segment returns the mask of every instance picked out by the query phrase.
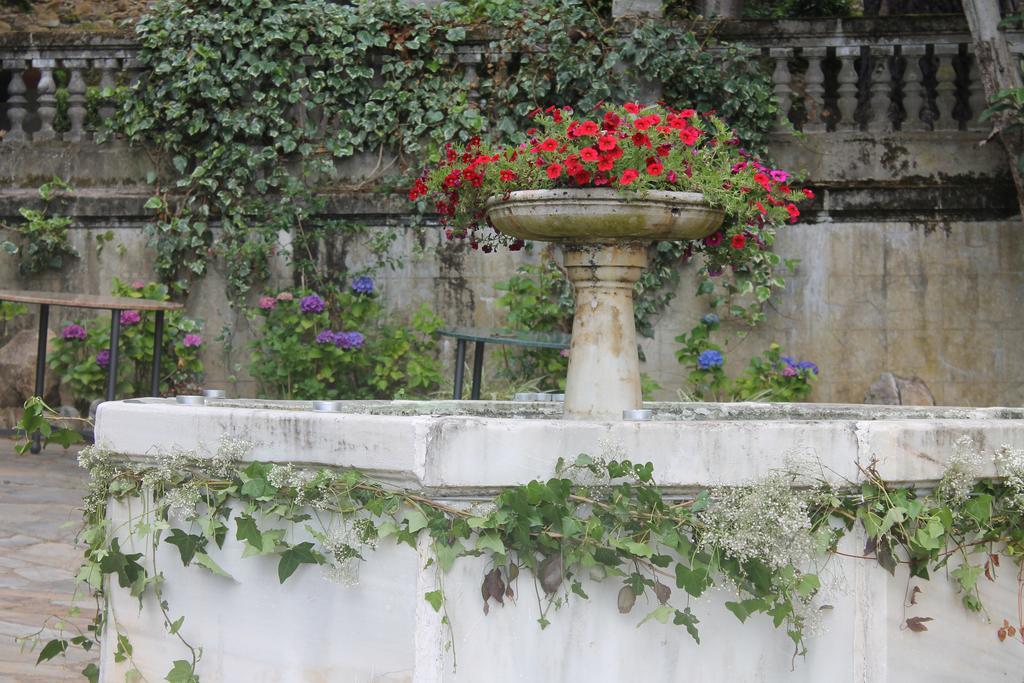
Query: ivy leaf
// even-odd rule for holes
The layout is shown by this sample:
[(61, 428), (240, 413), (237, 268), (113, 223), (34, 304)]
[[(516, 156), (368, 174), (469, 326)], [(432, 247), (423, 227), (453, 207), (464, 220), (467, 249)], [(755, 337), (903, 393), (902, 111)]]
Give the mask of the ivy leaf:
[(993, 496), (989, 494), (982, 494), (969, 500), (964, 507), (966, 513), (981, 525), (985, 524), (991, 519), (992, 511)]
[(281, 553), (281, 557), (278, 568), (279, 581), (283, 584), (295, 571), (300, 565), (305, 563), (314, 564), (319, 564), (323, 558), (313, 551), (313, 543), (309, 542), (302, 542), (291, 547)]
[(507, 552), (505, 546), (501, 539), (495, 533), (481, 534), (476, 541), (476, 548), (479, 550), (489, 550), (498, 555), (503, 555)]
[(99, 677), (99, 669), (95, 663), (89, 663), (81, 672), (82, 676), (86, 678), (91, 683), (98, 683)]
[(433, 608), (435, 612), (440, 612), (444, 598), (441, 590), (434, 590), (424, 594), (424, 596), (427, 601)]
[(173, 528), (169, 536), (164, 541), (178, 548), (183, 565), (187, 567), (191, 562), (197, 550), (202, 550), (205, 546), (207, 541), (203, 536), (188, 534), (177, 528)]
[(197, 552), (194, 559), (196, 563), (210, 571), (214, 574), (229, 579), (234, 580), (232, 576), (224, 570), (207, 554), (203, 552)]
[(906, 619), (906, 627), (913, 632), (923, 632), (928, 630), (927, 626), (925, 626), (925, 622), (929, 622), (934, 619), (930, 617), (913, 617)]
[(637, 626), (638, 628), (648, 621), (652, 619), (656, 620), (662, 624), (666, 624), (671, 616), (677, 611), (674, 608), (668, 605), (661, 605), (645, 616)]
[(168, 683), (199, 683), (199, 679), (195, 674), (191, 663), (185, 660), (175, 660), (172, 668), (165, 678)]
[(68, 640), (58, 639), (54, 639), (46, 643), (42, 649), (37, 659), (36, 665), (49, 660), (65, 652), (69, 645)]
[(405, 512), (404, 517), (408, 525), (408, 531), (411, 533), (415, 533), (426, 527), (428, 523), (425, 515), (420, 510), (414, 509), (410, 509)]

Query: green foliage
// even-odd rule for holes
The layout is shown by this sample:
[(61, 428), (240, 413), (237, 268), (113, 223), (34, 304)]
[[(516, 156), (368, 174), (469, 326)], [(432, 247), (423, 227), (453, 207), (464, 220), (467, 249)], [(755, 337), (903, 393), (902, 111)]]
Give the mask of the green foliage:
[(49, 443), (56, 443), (67, 449), (72, 445), (83, 442), (82, 434), (63, 425), (54, 426), (50, 421), (60, 416), (39, 397), (32, 397), (25, 403), (22, 415), (15, 427), (24, 434), (25, 438), (15, 446), (15, 450), (20, 456), (28, 452), (32, 444), (32, 436), (38, 433), (40, 437), (40, 443), (44, 446)]
[(716, 315), (708, 314), (689, 332), (679, 335), (675, 339), (682, 347), (676, 351), (677, 360), (690, 370), (688, 377), (689, 386), (680, 392), (681, 396), (694, 400), (704, 400), (709, 397), (715, 400), (792, 402), (804, 400), (809, 395), (819, 371), (814, 363), (784, 356), (782, 347), (773, 342), (763, 356), (753, 356), (745, 370), (734, 379), (730, 379), (725, 371), (726, 359), (722, 354), (720, 363), (701, 363), (701, 355), (710, 351), (724, 354), (724, 349), (712, 341), (712, 333), (720, 327), (720, 321)]
[[(0, 250), (19, 259), (18, 267), (21, 275), (32, 275), (48, 270), (61, 271), (68, 258), (79, 258), (79, 253), (68, 243), (68, 229), (73, 221), (70, 217), (48, 215), (46, 208), (39, 210), (22, 207), (18, 211), (25, 221), (1, 226), (14, 234), (14, 242), (0, 239)], [(72, 192), (72, 188), (60, 178), (54, 177), (51, 181), (39, 187), (39, 194), (45, 205), (50, 203), (57, 191)]]
[[(49, 364), (70, 388), (77, 404), (87, 406), (91, 400), (104, 396), (107, 379), (110, 342), (110, 316), (105, 315), (86, 320), (79, 320), (64, 328), (63, 333), (53, 340), (54, 348), (48, 359)], [(160, 370), (160, 394), (196, 393), (204, 368), (199, 358), (201, 323), (176, 310), (165, 313)], [(127, 325), (124, 316), (120, 327), (117, 393), (123, 396), (147, 395), (150, 389), (151, 370), (155, 332), (155, 313), (140, 311), (138, 321)], [(112, 289), (113, 296), (162, 301), (169, 300), (167, 287), (157, 283), (126, 283), (115, 277)], [(68, 333), (75, 325), (84, 329), (85, 339)]]
[[(514, 329), (541, 332), (571, 332), (574, 305), (572, 287), (557, 263), (551, 259), (538, 264), (520, 266), (510, 280), (494, 285), (498, 291), (505, 292), (497, 299), (497, 304), (506, 310), (507, 324)], [(513, 381), (538, 380), (538, 390), (564, 390), (568, 359), (560, 350), (501, 346), (503, 361), (501, 373), (506, 379)]]
[[(483, 556), (488, 560), (481, 584), (483, 608), (516, 600), (520, 580), (533, 580), (544, 628), (552, 611), (575, 597), (587, 600), (586, 583), (597, 579), (621, 582), (616, 611), (628, 614), (645, 599), (655, 606), (638, 621), (674, 622), (699, 643), (699, 622), (687, 604), (714, 586), (727, 586), (737, 597), (725, 605), (741, 622), (762, 613), (791, 637), (797, 655), (807, 651), (803, 633), (821, 613), (816, 600), (821, 584), (816, 572), (848, 532), (862, 526), (870, 541), (863, 557), (891, 571), (904, 564), (918, 580), (946, 570), (969, 610), (981, 610), (978, 581), (994, 579), (1000, 556), (1019, 564), (1024, 554), (1024, 450), (996, 454), (1004, 478), (997, 480), (963, 480), (962, 496), (947, 496), (946, 478), (957, 478), (967, 460), (960, 451), (950, 459), (950, 469), (935, 493), (888, 485), (868, 466), (859, 482), (829, 483), (806, 472), (774, 474), (759, 484), (701, 492), (691, 499), (666, 499), (656, 484), (652, 463), (606, 460), (582, 454), (570, 465), (560, 460), (554, 477), (504, 489), (488, 506), (458, 508), (382, 483), (353, 470), (307, 470), (261, 462), (235, 462), (249, 450), (247, 444), (227, 439), (212, 457), (177, 451), (153, 462), (124, 459), (95, 447), (81, 451), (80, 462), (92, 475), (85, 503), (84, 558), (78, 581), (100, 599), (115, 584), (139, 599), (150, 593), (163, 613), (166, 631), (188, 647), (193, 659), (175, 661), (167, 680), (194, 680), (202, 652), (183, 635), (184, 617), (173, 618), (163, 590), (164, 576), (156, 560), (161, 541), (178, 548), (182, 563), (229, 579), (205, 551), (224, 553), (227, 524), (233, 516), (242, 556), (276, 556), (280, 582), (319, 564), (329, 576), (345, 575), (385, 539), (415, 548), (422, 535), (432, 542), (439, 581), (461, 556)], [(105, 628), (99, 610), (90, 634), (68, 639), (61, 630), (41, 648), (40, 661), (65, 652), (72, 644), (91, 648)], [(109, 500), (141, 503), (130, 524), (112, 530), (106, 515)], [(133, 645), (118, 631), (115, 659), (132, 662)], [(423, 596), (435, 610), (444, 613), (446, 596), (441, 586)], [(127, 552), (123, 541), (129, 535), (152, 553)], [(919, 616), (906, 620), (910, 630), (925, 630)], [(957, 443), (980, 458), (969, 439)]]
[[(436, 359), (436, 343), (433, 336), (443, 323), (426, 308), (421, 309), (405, 324), (387, 324), (379, 298), (373, 292), (363, 293), (351, 287), (339, 288), (328, 287), (316, 294), (304, 289), (260, 297), (260, 306), (248, 312), (259, 324), (253, 350), (250, 371), (260, 384), (261, 395), (292, 399), (346, 399), (399, 398), (427, 395), (438, 387), (442, 378)], [(322, 310), (303, 310), (302, 300), (312, 296), (322, 302)]]
[[(1000, 90), (989, 99), (989, 106), (979, 115), (979, 121), (983, 122), (991, 120), (1000, 123), (1000, 132), (1005, 135), (1010, 134), (1019, 134), (1024, 128), (1024, 88), (1010, 88)], [(1024, 174), (1024, 155), (1018, 155), (1016, 162), (1019, 171)]]

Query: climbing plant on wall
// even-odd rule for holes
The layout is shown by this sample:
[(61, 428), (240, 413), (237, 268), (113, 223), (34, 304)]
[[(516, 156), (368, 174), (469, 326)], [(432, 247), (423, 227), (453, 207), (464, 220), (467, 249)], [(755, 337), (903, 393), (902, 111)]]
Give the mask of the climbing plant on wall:
[[(416, 171), (435, 154), (440, 141), (480, 136), (506, 140), (523, 129), (530, 109), (553, 102), (587, 108), (608, 97), (620, 101), (650, 97), (646, 84), (624, 74), (624, 67), (664, 84), (663, 93), (668, 102), (718, 110), (752, 148), (760, 148), (776, 112), (769, 78), (749, 50), (696, 37), (684, 26), (648, 21), (614, 21), (605, 4), (583, 0), (524, 2), (448, 2), (432, 8), (394, 0), (372, 0), (349, 6), (318, 0), (160, 0), (138, 24), (143, 76), (123, 91), (115, 128), (130, 140), (156, 151), (155, 194), (147, 205), (156, 215), (148, 230), (156, 249), (159, 276), (181, 292), (217, 258), (223, 263), (232, 295), (242, 295), (269, 273), (269, 259), (282, 248), (282, 231), (308, 235), (302, 245), (333, 235), (322, 227), (329, 194), (344, 191), (386, 190), (401, 186), (404, 171)], [(654, 265), (641, 285), (640, 330), (651, 329), (647, 317), (662, 309), (677, 278), (681, 249), (662, 247), (654, 251)], [(486, 55), (477, 79), (467, 78), (455, 54), (470, 47)], [(223, 228), (215, 241), (211, 225)]]

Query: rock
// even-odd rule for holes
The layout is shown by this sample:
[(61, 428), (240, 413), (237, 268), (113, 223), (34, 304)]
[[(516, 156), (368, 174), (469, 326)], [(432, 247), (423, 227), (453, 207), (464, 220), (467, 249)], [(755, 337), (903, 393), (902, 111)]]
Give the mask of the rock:
[[(21, 407), (27, 399), (35, 394), (35, 372), (37, 349), (37, 330), (22, 330), (13, 336), (9, 342), (0, 349), (0, 376), (3, 380), (0, 384), (0, 406), (10, 406)], [(59, 378), (55, 372), (49, 370), (45, 373), (44, 398), (51, 401), (56, 397)], [(56, 335), (52, 330), (47, 331), (47, 354), (53, 353), (52, 341)]]
[(88, 416), (88, 419), (95, 422), (98, 406), (102, 403), (104, 399), (97, 398), (93, 400), (90, 404)]
[(80, 412), (74, 406), (68, 405), (61, 405), (57, 411), (60, 417), (51, 421), (55, 426), (74, 430), (80, 430), (83, 425)]
[(864, 400), (865, 404), (896, 405), (921, 406), (935, 406), (934, 398), (924, 381), (917, 377), (905, 378), (888, 372), (882, 374), (869, 388)]

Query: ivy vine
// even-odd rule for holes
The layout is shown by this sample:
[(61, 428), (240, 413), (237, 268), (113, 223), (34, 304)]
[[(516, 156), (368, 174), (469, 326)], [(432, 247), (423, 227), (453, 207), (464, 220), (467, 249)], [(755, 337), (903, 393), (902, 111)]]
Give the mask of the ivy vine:
[[(98, 611), (90, 628), (44, 641), (39, 633), (40, 662), (76, 646), (92, 648), (101, 636), (116, 638), (117, 661), (131, 660), (133, 647), (114, 619), (103, 624), (101, 606), (115, 583), (135, 597), (155, 596), (168, 634), (185, 645), (191, 658), (173, 661), (168, 680), (198, 681), (201, 654), (185, 615), (175, 614), (164, 593), (165, 576), (156, 562), (158, 547), (173, 545), (182, 564), (232, 580), (213, 558), (231, 535), (249, 556), (275, 556), (279, 581), (284, 583), (305, 565), (321, 565), (333, 578), (352, 583), (364, 556), (386, 539), (415, 548), (421, 536), (429, 537), (438, 584), (423, 596), (439, 613), (445, 610), (444, 574), (462, 557), (485, 557), (481, 588), (484, 612), (521, 592), (520, 581), (535, 581), (542, 629), (557, 608), (574, 598), (585, 599), (588, 580), (620, 581), (616, 610), (631, 613), (639, 597), (649, 596), (657, 606), (641, 620), (672, 621), (699, 643), (699, 620), (689, 604), (713, 586), (729, 586), (738, 596), (724, 605), (742, 622), (755, 613), (766, 614), (792, 638), (795, 656), (806, 652), (805, 634), (819, 614), (820, 572), (839, 543), (852, 529), (862, 528), (869, 542), (860, 558), (878, 563), (891, 573), (904, 564), (914, 581), (944, 570), (957, 587), (967, 610), (982, 611), (978, 582), (995, 579), (1002, 557), (1015, 564), (1018, 584), (1024, 586), (1024, 451), (1004, 447), (991, 456), (965, 437), (958, 441), (944, 477), (933, 491), (887, 485), (872, 466), (862, 469), (862, 482), (829, 483), (799, 463), (748, 486), (707, 490), (691, 497), (666, 496), (657, 485), (651, 463), (634, 463), (613, 452), (559, 461), (554, 478), (507, 488), (485, 506), (452, 505), (383, 483), (354, 470), (301, 468), (265, 462), (244, 462), (250, 445), (236, 439), (224, 439), (214, 453), (174, 452), (139, 463), (92, 446), (80, 452), (79, 461), (92, 475), (84, 504), (84, 562), (77, 578), (97, 599)], [(998, 640), (1016, 639), (1024, 617), (1019, 601), (1014, 614), (999, 613)], [(107, 513), (109, 501), (143, 501), (143, 512), (115, 524)], [(995, 457), (1001, 478), (978, 480), (983, 464)], [(46, 407), (36, 399), (25, 407), (32, 419), (43, 419)], [(908, 629), (926, 632), (928, 617), (908, 617)], [(126, 538), (140, 539), (148, 549), (144, 555), (124, 546)], [(910, 597), (918, 605), (918, 589)]]
[[(340, 192), (387, 191), (402, 186), (405, 172), (418, 172), (443, 142), (481, 135), (505, 142), (525, 127), (529, 110), (552, 102), (587, 108), (602, 100), (650, 99), (654, 90), (622, 72), (640, 73), (661, 84), (665, 101), (719, 111), (752, 149), (760, 150), (776, 113), (770, 78), (753, 51), (695, 35), (685, 24), (612, 19), (605, 3), (580, 1), (446, 3), (431, 8), (395, 0), (374, 0), (346, 6), (322, 0), (160, 0), (137, 25), (143, 74), (133, 85), (122, 88), (114, 130), (156, 154), (155, 193), (147, 205), (156, 215), (147, 230), (157, 251), (156, 268), (161, 278), (180, 292), (205, 273), (212, 259), (222, 260), (233, 299), (268, 277), (270, 257), (289, 250), (280, 235), (295, 232), (299, 245), (316, 246), (336, 234), (325, 218), (328, 197)], [(682, 247), (659, 245), (638, 292), (640, 331), (650, 333), (652, 316), (664, 308), (677, 281)], [(480, 58), (478, 78), (468, 78), (465, 62)], [(779, 286), (773, 277), (754, 275), (758, 285)], [(213, 225), (222, 230), (214, 240)]]

